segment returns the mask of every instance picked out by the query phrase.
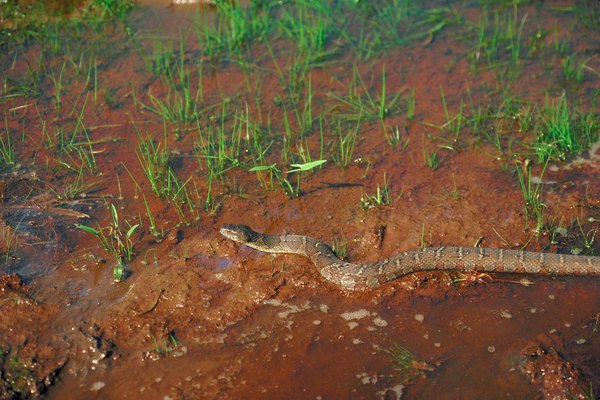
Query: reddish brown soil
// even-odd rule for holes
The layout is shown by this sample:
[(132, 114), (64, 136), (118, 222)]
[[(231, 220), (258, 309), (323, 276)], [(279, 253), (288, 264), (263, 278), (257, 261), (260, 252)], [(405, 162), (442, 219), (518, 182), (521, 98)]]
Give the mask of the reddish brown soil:
[[(110, 139), (94, 145), (98, 170), (85, 176), (86, 196), (68, 200), (59, 195), (75, 178), (56, 161), (60, 157), (43, 146), (44, 130), (73, 129), (82, 106), (83, 79), (67, 68), (69, 86), (60, 112), (54, 109), (50, 80), (42, 81), (42, 96), (4, 99), (0, 105), (15, 139), (19, 167), (3, 177), (1, 215), (3, 275), (0, 279), (0, 399), (25, 398), (72, 399), (90, 398), (203, 399), (267, 398), (500, 399), (586, 399), (600, 389), (600, 278), (526, 276), (533, 285), (520, 284), (521, 276), (431, 272), (408, 276), (368, 292), (347, 293), (324, 281), (308, 259), (297, 256), (271, 256), (241, 247), (218, 235), (220, 225), (243, 222), (262, 232), (307, 234), (325, 241), (348, 240), (349, 260), (370, 262), (425, 245), (461, 245), (565, 252), (581, 244), (581, 231), (592, 239), (600, 219), (600, 166), (596, 160), (579, 164), (551, 163), (543, 178), (546, 222), (568, 228), (554, 245), (546, 230), (539, 235), (524, 227), (524, 202), (510, 151), (500, 154), (493, 145), (469, 133), (454, 141), (425, 121), (439, 126), (445, 122), (439, 87), (443, 85), (449, 108), (456, 111), (468, 88), (479, 105), (492, 100), (494, 72), (471, 73), (465, 43), (449, 33), (427, 41), (387, 53), (375, 62), (360, 65), (361, 73), (378, 77), (366, 84), (379, 89), (381, 65), (386, 65), (389, 92), (413, 87), (418, 95), (414, 123), (399, 115), (385, 120), (389, 126), (401, 126), (407, 146), (389, 146), (378, 123), (362, 125), (355, 151), (356, 161), (343, 170), (330, 160), (321, 170), (303, 176), (301, 196), (289, 199), (277, 185), (273, 191), (260, 187), (256, 174), (236, 167), (214, 184), (215, 212), (186, 211), (187, 223), (181, 223), (172, 205), (154, 195), (134, 152), (141, 135), (163, 140), (163, 122), (158, 116), (136, 104), (132, 93), (148, 105), (148, 93), (166, 98), (166, 88), (145, 71), (139, 54), (128, 45), (110, 47), (110, 57), (98, 59), (100, 93), (95, 103), (90, 92), (84, 118), (91, 140)], [(107, 226), (111, 218), (105, 204), (115, 204), (122, 219), (145, 224), (135, 234), (135, 255), (122, 282), (113, 283), (113, 259), (91, 235), (75, 228), (73, 223)], [(229, 95), (232, 109), (244, 110), (248, 94), (242, 73), (235, 63), (205, 67), (204, 103), (216, 104)], [(181, 181), (192, 175), (200, 193), (207, 192), (206, 173), (192, 155), (198, 134), (194, 124), (181, 126), (178, 138), (175, 124), (168, 126), (168, 144)], [(523, 62), (521, 75), (513, 85), (515, 95), (543, 104), (544, 92), (561, 93), (560, 66), (541, 71), (539, 64)], [(540, 9), (524, 6), (532, 21), (548, 21), (582, 50), (598, 49), (600, 35), (575, 30), (576, 18), (568, 13), (539, 16)], [(163, 28), (172, 35), (187, 18), (172, 9), (136, 10), (130, 19), (147, 33)], [(345, 93), (353, 59), (344, 59), (342, 64), (312, 71), (312, 85), (321, 92)], [(262, 84), (261, 104), (271, 112), (271, 121), (282, 120), (281, 109), (271, 104), (281, 89), (274, 73), (252, 78)], [(27, 65), (39, 56), (40, 46), (33, 43), (24, 54), (3, 56), (0, 64), (11, 76), (22, 77)], [(385, 173), (394, 200), (391, 204), (366, 211), (360, 207), (361, 197), (383, 183)], [(388, 350), (399, 344), (416, 356), (409, 371), (396, 370)], [(158, 239), (149, 232), (144, 195), (164, 236)], [(423, 149), (438, 150), (441, 166), (433, 170), (424, 165)], [(598, 84), (597, 73), (572, 90), (585, 98)], [(516, 142), (514, 153), (524, 161), (528, 137), (509, 131)], [(310, 134), (307, 144), (316, 155), (318, 151), (318, 134)], [(315, 97), (314, 109), (327, 109), (327, 96)], [(281, 139), (274, 144), (273, 162), (280, 162)], [(336, 137), (326, 132), (327, 151), (336, 146)], [(45, 68), (61, 68), (62, 58), (50, 59)], [(274, 67), (268, 56), (260, 59), (261, 66)], [(589, 60), (590, 66), (600, 72), (599, 58)], [(600, 253), (597, 239), (590, 252)], [(598, 154), (583, 154), (588, 161)]]

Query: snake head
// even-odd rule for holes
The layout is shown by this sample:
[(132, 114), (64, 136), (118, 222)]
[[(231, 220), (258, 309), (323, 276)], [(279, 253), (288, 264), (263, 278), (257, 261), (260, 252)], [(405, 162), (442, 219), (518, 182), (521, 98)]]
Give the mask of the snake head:
[(220, 229), (220, 233), (224, 236), (234, 241), (239, 243), (246, 244), (250, 243), (257, 237), (257, 233), (248, 226), (244, 225), (225, 225)]

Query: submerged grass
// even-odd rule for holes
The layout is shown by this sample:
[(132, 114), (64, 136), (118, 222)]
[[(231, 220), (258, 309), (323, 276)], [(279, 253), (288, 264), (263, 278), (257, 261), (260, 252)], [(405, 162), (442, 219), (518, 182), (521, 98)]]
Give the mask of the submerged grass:
[[(29, 388), (33, 379), (33, 373), (30, 366), (36, 362), (36, 358), (30, 359), (23, 359), (19, 354), (19, 348), (3, 344), (0, 348), (0, 367), (3, 371), (3, 379), (6, 390), (16, 397), (21, 395), (25, 396), (30, 390)], [(4, 301), (9, 300), (17, 302), (21, 302), (20, 297), (15, 297), (3, 300)]]
[(166, 97), (153, 95), (149, 90), (148, 95), (151, 105), (142, 104), (143, 107), (161, 116), (165, 119), (173, 123), (179, 122), (194, 121), (199, 117), (204, 99), (203, 92), (203, 68), (201, 63), (195, 64), (195, 68), (189, 68), (186, 57), (185, 38), (180, 32), (178, 52), (174, 51), (170, 44), (164, 45), (162, 39), (154, 40), (154, 54), (150, 56), (143, 55), (145, 51), (141, 50), (147, 67), (155, 76), (159, 76), (167, 92)]
[(390, 349), (384, 351), (389, 355), (392, 365), (392, 367), (396, 373), (398, 379), (404, 384), (422, 374), (426, 371), (433, 371), (433, 367), (424, 361), (418, 360), (414, 354), (402, 346), (395, 343)]
[(300, 54), (309, 59), (309, 63), (314, 63), (322, 61), (327, 57), (326, 46), (328, 40), (334, 29), (333, 24), (332, 10), (329, 2), (324, 2), (311, 0), (295, 1), (295, 7), (283, 7), (281, 11), (281, 15), (277, 20), (277, 26), (282, 33), (290, 42), (295, 43)]
[(256, 1), (249, 7), (243, 7), (237, 2), (220, 1), (216, 3), (217, 19), (215, 24), (208, 23), (204, 15), (198, 13), (195, 25), (198, 44), (204, 56), (209, 59), (221, 58), (230, 59), (242, 58), (246, 49), (250, 43), (262, 40), (271, 29), (273, 22), (269, 15), (270, 5), (263, 6)]
[(63, 63), (58, 76), (53, 72), (50, 73), (50, 78), (53, 84), (54, 94), (54, 102), (56, 110), (60, 110), (62, 102), (61, 101), (61, 96), (63, 89), (63, 75), (66, 65), (66, 61)]
[(561, 65), (562, 69), (565, 79), (581, 83), (584, 81), (585, 75), (585, 71), (587, 67), (586, 62), (580, 61), (578, 55), (575, 53), (572, 54), (561, 59)]
[[(351, 49), (362, 59), (373, 58), (386, 49), (402, 46), (423, 38), (429, 41), (450, 22), (448, 9), (442, 8), (427, 9), (407, 0), (393, 0), (389, 2), (325, 2), (313, 0), (295, 0), (287, 2), (275, 2), (253, 1), (247, 8), (231, 2), (217, 2), (217, 20), (214, 24), (208, 23), (204, 15), (199, 14), (196, 20), (196, 34), (199, 46), (204, 56), (209, 59), (239, 60), (250, 55), (249, 48), (272, 37), (282, 37), (292, 45), (291, 49), (311, 65), (322, 65), (344, 49)], [(358, 27), (350, 30), (349, 25)]]
[(14, 1), (5, 1), (0, 8), (0, 46), (13, 42), (22, 42), (29, 38), (48, 37), (53, 30), (57, 30), (61, 27), (77, 26), (83, 22), (96, 26), (107, 21), (117, 19), (123, 20), (135, 4), (129, 0), (83, 0), (78, 2)]
[(142, 105), (147, 109), (152, 112), (171, 122), (188, 121), (193, 121), (199, 116), (198, 111), (198, 90), (196, 90), (194, 96), (188, 80), (186, 81), (180, 90), (170, 88), (166, 98), (157, 97), (149, 92), (148, 95), (151, 105)]
[(428, 42), (450, 22), (449, 11), (444, 8), (435, 8), (427, 9), (421, 6), (419, 2), (407, 0), (394, 0), (383, 2), (375, 2), (357, 1), (352, 3), (356, 16), (350, 19), (351, 23), (358, 24), (357, 34), (345, 34), (360, 59), (372, 58), (380, 54), (384, 50), (405, 45), (416, 40), (424, 39)]

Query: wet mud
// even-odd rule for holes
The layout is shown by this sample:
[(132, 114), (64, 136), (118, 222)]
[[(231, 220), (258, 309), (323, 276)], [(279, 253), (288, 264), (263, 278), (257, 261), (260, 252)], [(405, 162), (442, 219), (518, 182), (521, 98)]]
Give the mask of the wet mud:
[[(83, 76), (68, 64), (64, 78), (69, 87), (57, 104), (49, 77), (40, 81), (40, 96), (9, 96), (8, 83), (0, 107), (19, 162), (2, 175), (0, 217), (1, 238), (0, 317), (0, 399), (117, 399), (353, 398), (360, 399), (592, 399), (600, 387), (600, 278), (442, 272), (418, 272), (369, 291), (347, 293), (324, 280), (309, 260), (300, 256), (264, 254), (238, 245), (218, 234), (221, 225), (241, 222), (260, 232), (305, 234), (347, 249), (344, 259), (368, 263), (423, 246), (476, 246), (568, 253), (578, 249), (587, 254), (600, 254), (600, 241), (594, 240), (600, 219), (600, 150), (596, 145), (576, 159), (551, 160), (546, 168), (531, 155), (534, 140), (510, 121), (488, 122), (486, 133), (501, 135), (498, 143), (467, 131), (456, 136), (438, 128), (447, 122), (439, 91), (442, 85), (448, 108), (457, 113), (468, 91), (478, 106), (493, 104), (500, 88), (493, 68), (483, 68), (475, 73), (459, 28), (449, 26), (447, 32), (388, 51), (366, 63), (346, 54), (326, 68), (311, 69), (314, 112), (334, 113), (331, 95), (344, 96), (356, 65), (369, 88), (381, 88), (383, 64), (389, 93), (416, 93), (415, 117), (409, 120), (403, 112), (385, 119), (386, 128), (399, 131), (399, 144), (389, 145), (379, 121), (362, 122), (350, 162), (344, 169), (334, 162), (339, 138), (329, 123), (321, 139), (315, 121), (310, 134), (292, 136), (294, 156), (283, 162), (280, 155), (286, 147), (281, 101), (282, 85), (275, 71), (286, 42), (272, 41), (273, 59), (263, 46), (255, 49), (256, 70), (249, 80), (241, 63), (203, 61), (203, 113), (199, 121), (173, 122), (154, 113), (152, 98), (173, 99), (171, 89), (147, 71), (133, 38), (117, 29), (101, 43), (87, 42), (96, 49), (97, 90), (86, 88)], [(314, 159), (323, 145), (325, 166), (302, 175), (299, 194), (290, 196), (277, 182), (270, 188), (268, 172), (251, 172), (244, 162), (253, 156), (248, 148), (218, 179), (210, 180), (207, 157), (197, 154), (207, 130), (222, 113), (228, 130), (246, 111), (255, 116), (263, 129), (271, 122), (277, 132), (265, 163), (302, 163), (299, 148), (309, 149)], [(524, 60), (510, 90), (514, 95), (543, 104), (548, 93), (556, 99), (564, 89), (587, 102), (597, 89), (600, 58), (589, 57), (586, 79), (574, 85), (556, 77), (558, 68)], [(161, 34), (186, 42), (185, 60), (196, 66), (197, 43), (179, 30), (190, 29), (192, 8), (145, 4), (128, 16), (147, 52), (150, 45), (142, 39)], [(599, 29), (577, 31), (576, 15), (542, 10), (542, 5), (525, 5), (518, 11), (529, 18), (525, 37), (533, 41), (541, 24), (569, 40), (583, 54), (598, 52)], [(190, 193), (192, 205), (176, 205), (178, 192), (165, 199), (155, 195), (140, 157), (140, 145), (145, 139), (168, 150), (168, 165)], [(107, 227), (113, 219), (112, 204), (125, 231), (139, 223), (132, 235), (134, 257), (125, 263), (124, 279), (114, 282), (115, 257), (103, 248), (98, 238), (76, 226)], [(542, 180), (544, 228), (536, 231), (534, 221), (525, 222), (525, 202), (516, 169), (532, 162), (531, 178)], [(2, 69), (18, 81), (46, 50), (35, 42), (19, 48), (20, 54), (1, 57)], [(94, 157), (93, 165), (58, 140), (61, 129), (73, 141), (86, 143)], [(389, 187), (391, 202), (372, 208), (365, 199), (385, 185)], [(48, 57), (44, 71), (61, 71), (64, 56)], [(481, 8), (467, 5), (459, 11), (469, 19), (481, 14)], [(435, 152), (438, 165), (429, 168), (426, 156)], [(213, 19), (216, 9), (202, 8)]]

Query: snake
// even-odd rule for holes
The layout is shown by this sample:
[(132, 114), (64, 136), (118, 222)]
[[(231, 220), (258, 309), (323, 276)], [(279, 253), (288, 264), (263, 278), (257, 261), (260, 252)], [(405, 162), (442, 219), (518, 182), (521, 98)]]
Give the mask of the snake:
[(247, 225), (225, 225), (219, 230), (222, 235), (238, 243), (263, 252), (281, 254), (298, 254), (309, 258), (320, 272), (324, 279), (348, 291), (374, 288), (414, 272), (432, 270), (445, 270), (512, 273), (566, 276), (600, 276), (600, 257), (524, 251), (519, 250), (478, 247), (427, 247), (401, 253), (386, 259), (368, 264), (356, 264), (341, 260), (328, 245), (309, 236), (297, 235), (273, 235), (256, 232)]

